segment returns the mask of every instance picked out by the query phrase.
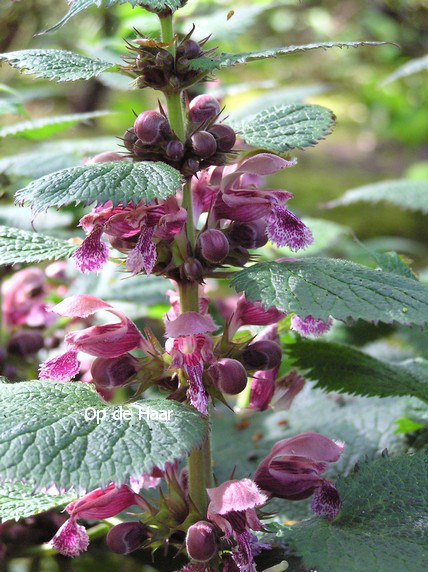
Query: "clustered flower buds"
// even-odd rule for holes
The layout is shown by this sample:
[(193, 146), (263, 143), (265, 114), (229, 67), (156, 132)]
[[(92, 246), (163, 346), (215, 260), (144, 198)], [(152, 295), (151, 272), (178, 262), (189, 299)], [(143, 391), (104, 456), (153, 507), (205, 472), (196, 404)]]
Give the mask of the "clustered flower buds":
[[(168, 119), (162, 107), (159, 111), (144, 111), (137, 116), (133, 126), (126, 131), (123, 137), (123, 144), (132, 159), (136, 161), (163, 161), (181, 171), (185, 177), (190, 177), (200, 171), (213, 165), (220, 166), (226, 163), (236, 141), (236, 134), (232, 128), (222, 123), (216, 123), (221, 112), (219, 102), (211, 96), (197, 96), (190, 104), (188, 114), (188, 130), (185, 142), (180, 141), (169, 125)], [(105, 159), (100, 155), (98, 160), (117, 160), (117, 158)], [(113, 153), (104, 153), (103, 156), (114, 155)]]
[(140, 88), (148, 87), (168, 93), (178, 92), (191, 85), (200, 78), (200, 72), (195, 68), (191, 68), (191, 61), (212, 54), (215, 50), (204, 51), (203, 48), (208, 39), (208, 37), (198, 42), (191, 39), (194, 29), (177, 45), (175, 58), (168, 50), (169, 44), (157, 41), (146, 37), (137, 31), (138, 36), (133, 43), (127, 42), (127, 47), (130, 53), (123, 57), (125, 64), (121, 69), (136, 78), (136, 85)]

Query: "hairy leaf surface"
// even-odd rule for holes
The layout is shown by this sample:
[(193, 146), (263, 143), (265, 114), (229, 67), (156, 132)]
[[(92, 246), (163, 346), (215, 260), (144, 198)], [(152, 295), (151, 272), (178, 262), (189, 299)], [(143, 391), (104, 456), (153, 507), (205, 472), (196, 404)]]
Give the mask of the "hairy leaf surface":
[(66, 241), (34, 232), (4, 226), (0, 226), (0, 264), (10, 264), (19, 263), (40, 262), (46, 260), (57, 260), (69, 257), (75, 251), (77, 246)]

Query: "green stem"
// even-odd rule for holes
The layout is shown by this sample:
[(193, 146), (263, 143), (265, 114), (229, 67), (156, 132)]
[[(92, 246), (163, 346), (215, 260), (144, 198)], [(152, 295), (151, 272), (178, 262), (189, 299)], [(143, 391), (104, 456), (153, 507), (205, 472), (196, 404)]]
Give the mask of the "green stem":
[[(188, 474), (189, 496), (203, 517), (205, 516), (207, 507), (207, 497), (206, 488), (211, 485), (211, 451), (209, 433), (209, 428), (203, 445), (190, 453), (188, 460)], [(173, 130), (179, 139), (184, 142), (186, 138), (186, 126), (184, 105), (181, 91), (172, 93), (165, 93), (169, 122)], [(199, 291), (197, 283), (183, 282), (179, 284), (181, 312), (199, 311)], [(196, 235), (193, 217), (191, 184), (188, 180), (183, 188), (183, 196), (182, 205), (187, 211), (186, 236), (193, 251), (195, 247)], [(167, 49), (175, 56), (173, 16), (160, 17), (162, 41), (171, 44)]]

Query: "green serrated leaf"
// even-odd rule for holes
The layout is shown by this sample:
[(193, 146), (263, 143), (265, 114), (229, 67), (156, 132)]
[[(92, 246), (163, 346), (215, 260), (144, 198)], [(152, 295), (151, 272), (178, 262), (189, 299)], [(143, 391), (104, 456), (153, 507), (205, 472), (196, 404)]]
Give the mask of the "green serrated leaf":
[(254, 265), (234, 275), (231, 282), (238, 292), (243, 291), (250, 300), (260, 300), (266, 308), (273, 306), (285, 312), (294, 312), (303, 318), (309, 315), (326, 320), (330, 315), (339, 320), (354, 319), (361, 319), (371, 322), (397, 323), (405, 325), (423, 325), (428, 323), (428, 286), (411, 279), (386, 272), (377, 271), (345, 260), (321, 258), (309, 258), (292, 262), (265, 262)]
[(6, 126), (0, 129), (0, 138), (11, 136), (17, 136), (24, 137), (28, 139), (42, 139), (65, 129), (73, 125), (111, 114), (113, 112), (107, 111), (96, 111), (84, 113), (42, 118), (21, 122)]
[(76, 498), (76, 493), (71, 493), (52, 495), (40, 492), (38, 493), (34, 491), (34, 485), (19, 483), (0, 483), (0, 522), (5, 522), (9, 520), (24, 518), (44, 512), (53, 508), (57, 508), (69, 503)]
[(358, 188), (347, 191), (343, 196), (326, 204), (326, 208), (334, 208), (340, 206), (352, 204), (360, 201), (372, 203), (377, 203), (380, 201), (386, 201), (401, 208), (428, 214), (428, 180), (391, 180), (366, 185)]
[(294, 45), (255, 52), (245, 52), (236, 54), (226, 53), (221, 53), (212, 57), (202, 57), (191, 61), (190, 66), (195, 69), (209, 73), (216, 69), (220, 69), (264, 59), (273, 58), (284, 55), (316, 49), (325, 49), (336, 47), (345, 48), (364, 46), (374, 46), (385, 45), (387, 42), (357, 41), (355, 42), (328, 42), (314, 43), (303, 45)]
[[(17, 384), (0, 384), (0, 479), (4, 481), (31, 480), (40, 488), (55, 485), (63, 491), (73, 487), (78, 494), (113, 482), (119, 484), (152, 471), (154, 467), (164, 467), (166, 463), (179, 459), (202, 442), (206, 430), (205, 422), (198, 412), (189, 406), (165, 399), (143, 400), (120, 406), (104, 402), (89, 383), (66, 383), (47, 381), (30, 381)], [(99, 415), (100, 421), (89, 419), (88, 408)], [(170, 411), (170, 420), (166, 420), (162, 411)], [(122, 420), (114, 418), (124, 411)], [(158, 418), (149, 417), (148, 411)]]
[(326, 108), (316, 105), (295, 104), (276, 106), (266, 109), (247, 120), (239, 123), (239, 134), (246, 143), (255, 147), (259, 147), (269, 151), (284, 152), (297, 148), (301, 149), (309, 146), (313, 146), (330, 133), (335, 120), (334, 114)]
[(388, 252), (384, 253), (370, 250), (369, 254), (371, 257), (382, 270), (393, 273), (410, 278), (414, 280), (418, 280), (415, 275), (409, 266), (406, 262), (404, 258), (395, 252)]
[(137, 4), (148, 10), (158, 13), (170, 13), (175, 11), (186, 4), (187, 0), (68, 0), (69, 10), (65, 16), (56, 24), (42, 33), (46, 33), (58, 30), (74, 16), (92, 6), (96, 6), (99, 7), (103, 5), (109, 8), (115, 5), (130, 4), (134, 8)]
[(363, 396), (378, 396), (382, 397), (411, 395), (428, 403), (428, 361), (421, 358), (414, 360), (410, 359), (400, 363), (388, 363), (375, 358), (352, 347), (341, 344), (319, 341), (301, 339), (287, 346), (287, 352), (297, 367), (307, 372), (307, 378), (317, 382), (316, 386), (332, 392), (348, 393)]
[(180, 173), (165, 163), (159, 162), (141, 162), (133, 163), (126, 161), (115, 161), (74, 167), (53, 173), (32, 182), (27, 186), (16, 193), (16, 198), (18, 202), (31, 204), (32, 211), (36, 214), (54, 206), (59, 207), (71, 204), (82, 204), (89, 205), (93, 203), (102, 204), (110, 200), (116, 205), (120, 203), (126, 205), (130, 202), (137, 204), (143, 199), (147, 202), (155, 198), (164, 199), (177, 191), (181, 184), (181, 177)]
[(419, 72), (428, 70), (428, 55), (418, 58), (413, 59), (409, 61), (387, 77), (382, 83), (382, 85), (386, 85), (396, 80)]
[(321, 572), (383, 572), (425, 572), (428, 566), (428, 554), (426, 538), (428, 507), (428, 453), (422, 451), (417, 454), (392, 458), (380, 458), (370, 463), (362, 463), (354, 473), (336, 483), (342, 500), (341, 512), (333, 522), (317, 518), (292, 527), (274, 526), (280, 537), (291, 546), (293, 552), (302, 557), (306, 567)]
[(19, 263), (40, 262), (46, 260), (57, 260), (69, 257), (78, 247), (66, 241), (32, 232), (4, 226), (0, 226), (0, 265)]
[(84, 158), (106, 151), (119, 151), (117, 140), (111, 137), (98, 137), (100, 138), (84, 139), (60, 140), (39, 144), (36, 149), (32, 149), (15, 155), (3, 157), (0, 161), (0, 172), (10, 176), (19, 178), (28, 177), (33, 179), (42, 177), (53, 172), (71, 167), (80, 165)]
[(0, 54), (0, 61), (7, 61), (11, 66), (20, 70), (26, 74), (33, 74), (40, 78), (56, 80), (62, 82), (81, 80), (87, 80), (97, 76), (102, 72), (113, 67), (115, 64), (97, 59), (95, 60), (69, 51), (50, 49), (31, 49)]

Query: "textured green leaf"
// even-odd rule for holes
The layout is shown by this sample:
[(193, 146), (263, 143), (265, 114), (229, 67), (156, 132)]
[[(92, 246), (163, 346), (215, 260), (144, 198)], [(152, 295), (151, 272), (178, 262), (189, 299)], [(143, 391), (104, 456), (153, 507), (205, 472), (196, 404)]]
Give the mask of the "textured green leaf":
[(76, 250), (77, 246), (66, 241), (32, 232), (4, 226), (0, 226), (0, 265), (18, 263), (40, 262), (46, 260), (57, 260), (68, 257)]
[(289, 528), (278, 525), (273, 526), (279, 534), (303, 560), (306, 567), (321, 572), (420, 572), (425, 572), (428, 567), (428, 556), (426, 530), (428, 513), (428, 453), (422, 451), (414, 455), (378, 459), (370, 463), (362, 463), (354, 473), (336, 483), (342, 500), (341, 512), (333, 522), (317, 518)]
[(48, 29), (44, 33), (55, 31), (60, 28), (70, 20), (74, 16), (92, 6), (96, 6), (99, 7), (103, 5), (109, 8), (115, 5), (120, 4), (118, 5), (129, 3), (133, 8), (138, 4), (147, 9), (158, 13), (167, 12), (173, 12), (185, 4), (188, 0), (67, 0), (69, 5), (69, 10), (65, 16), (56, 24)]
[(352, 204), (360, 201), (372, 203), (377, 203), (380, 201), (386, 201), (401, 208), (428, 214), (428, 180), (391, 180), (366, 185), (358, 188), (347, 191), (343, 196), (324, 205), (328, 208)]
[(329, 315), (340, 320), (353, 319), (361, 319), (372, 322), (397, 323), (405, 325), (423, 325), (428, 323), (428, 286), (411, 279), (386, 272), (377, 271), (345, 260), (321, 258), (309, 258), (293, 262), (265, 262), (254, 265), (234, 275), (231, 283), (239, 291), (243, 291), (251, 300), (261, 300), (265, 307), (275, 306), (284, 312), (294, 312), (303, 318), (309, 315), (326, 320)]
[(74, 167), (53, 173), (32, 182), (27, 186), (16, 193), (17, 202), (29, 202), (34, 213), (41, 212), (52, 206), (60, 207), (65, 205), (82, 203), (86, 205), (93, 203), (102, 204), (110, 200), (116, 205), (120, 203), (126, 205), (130, 202), (137, 204), (143, 199), (147, 202), (155, 198), (163, 199), (177, 191), (181, 184), (181, 173), (164, 163), (158, 162), (143, 162), (133, 163), (126, 161), (115, 161)]
[[(358, 460), (373, 459), (387, 447), (391, 452), (397, 453), (405, 451), (403, 436), (395, 434), (396, 428), (396, 420), (406, 414), (408, 400), (404, 398), (370, 398), (343, 396), (338, 399), (312, 387), (312, 383), (307, 383), (307, 387), (297, 396), (289, 411), (268, 411), (240, 417), (230, 412), (217, 412), (213, 418), (214, 472), (220, 483), (231, 478), (232, 470), (236, 469), (236, 478), (242, 478), (253, 474), (263, 457), (267, 455), (274, 444), (281, 439), (288, 438), (301, 432), (314, 431), (325, 435), (332, 439), (343, 441), (347, 444), (339, 462), (331, 465), (327, 474), (328, 478), (336, 478), (341, 474), (348, 474)], [(310, 515), (307, 503), (282, 501), (278, 499), (273, 507), (269, 504), (269, 510), (279, 511), (281, 520), (299, 520)]]
[(99, 59), (95, 60), (69, 51), (50, 49), (31, 49), (0, 54), (0, 61), (7, 61), (11, 66), (20, 70), (27, 74), (33, 74), (40, 78), (56, 80), (62, 82), (91, 79), (107, 69), (112, 68), (114, 64)]
[(269, 151), (286, 152), (292, 149), (313, 146), (320, 140), (330, 133), (335, 120), (334, 114), (329, 110), (323, 107), (315, 105), (293, 104), (295, 105), (284, 105), (271, 107), (244, 121), (239, 124), (239, 133), (246, 143), (255, 147), (260, 147)]
[(382, 397), (410, 395), (428, 402), (428, 361), (423, 359), (409, 360), (399, 363), (388, 363), (375, 358), (352, 347), (341, 344), (301, 339), (287, 346), (287, 352), (297, 367), (307, 372), (307, 377), (317, 382), (316, 386), (331, 391), (367, 396), (378, 396)]
[(8, 520), (24, 518), (38, 514), (54, 508), (60, 507), (72, 501), (76, 498), (76, 493), (71, 493), (52, 495), (40, 492), (38, 493), (34, 491), (34, 486), (30, 484), (18, 483), (2, 483), (0, 486), (0, 522), (4, 522)]
[(36, 149), (33, 148), (18, 154), (4, 157), (0, 160), (0, 172), (9, 176), (21, 178), (23, 177), (38, 178), (54, 172), (81, 164), (84, 158), (106, 151), (121, 151), (115, 138), (109, 137), (101, 137), (89, 139), (59, 140), (52, 142), (48, 142), (37, 145)]
[(84, 113), (67, 115), (41, 118), (22, 122), (6, 126), (0, 129), (0, 138), (11, 136), (18, 136), (30, 139), (42, 139), (76, 124), (111, 114), (113, 112), (105, 111), (95, 111)]
[[(56, 485), (60, 490), (74, 488), (78, 494), (113, 482), (119, 484), (145, 473), (150, 473), (154, 467), (164, 467), (166, 463), (180, 458), (202, 442), (205, 430), (205, 422), (197, 411), (190, 407), (168, 400), (143, 400), (123, 405), (122, 409), (131, 419), (116, 420), (120, 406), (104, 402), (90, 384), (43, 381), (33, 381), (14, 384), (0, 384), (0, 478), (5, 481), (30, 480), (40, 488)], [(152, 412), (171, 411), (170, 421), (149, 419), (139, 413), (149, 408)], [(85, 412), (89, 407), (105, 417), (99, 423), (85, 419)]]
[(330, 42), (314, 43), (303, 45), (293, 45), (280, 48), (276, 48), (255, 52), (246, 52), (234, 54), (228, 53), (222, 53), (209, 57), (202, 57), (191, 61), (190, 65), (194, 68), (208, 73), (216, 69), (225, 68), (254, 61), (276, 57), (316, 49), (326, 49), (335, 47), (344, 48), (357, 47), (366, 45), (373, 46), (385, 45), (385, 42), (358, 41), (356, 42)]
[(382, 270), (393, 273), (410, 278), (415, 280), (417, 279), (415, 275), (409, 266), (406, 262), (404, 258), (395, 252), (388, 252), (384, 253), (370, 250), (369, 253), (371, 257)]
[(413, 74), (428, 70), (428, 55), (418, 58), (413, 59), (409, 61), (387, 77), (382, 83), (383, 86), (394, 81), (401, 78), (406, 77)]

